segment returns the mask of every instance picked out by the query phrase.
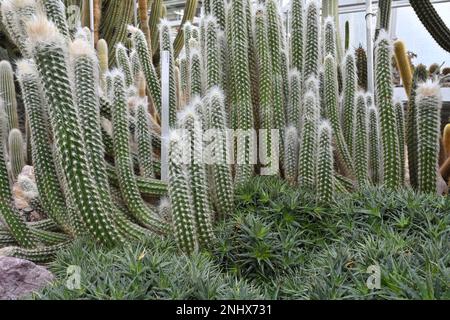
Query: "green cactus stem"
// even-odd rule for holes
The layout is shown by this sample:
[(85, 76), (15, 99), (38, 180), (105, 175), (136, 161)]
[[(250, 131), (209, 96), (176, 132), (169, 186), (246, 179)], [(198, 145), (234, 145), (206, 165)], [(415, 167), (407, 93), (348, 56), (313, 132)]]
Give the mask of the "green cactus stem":
[(290, 22), (291, 24), (290, 28), (291, 32), (291, 39), (290, 37), (291, 45), (291, 67), (297, 69), (301, 76), (303, 70), (304, 30), (304, 23), (303, 0), (292, 0), (291, 3), (291, 18)]
[(291, 126), (286, 129), (285, 138), (286, 140), (284, 145), (285, 147), (285, 157), (284, 170), (285, 178), (289, 184), (293, 185), (297, 185), (298, 170), (299, 148), (299, 141), (297, 128), (295, 126)]
[(319, 73), (319, 9), (315, 1), (311, 1), (307, 4), (306, 13), (305, 46), (304, 55), (303, 79), (307, 79), (312, 76), (314, 77), (318, 77)]
[(152, 139), (150, 131), (151, 129), (151, 125), (150, 116), (147, 110), (147, 100), (143, 100), (139, 101), (137, 109), (136, 135), (135, 139), (137, 143), (138, 149), (138, 153), (140, 173), (142, 177), (149, 178), (155, 178), (155, 175), (153, 165), (153, 156)]
[(301, 106), (302, 102), (301, 101), (301, 78), (300, 74), (297, 69), (292, 69), (289, 74), (289, 82), (290, 88), (288, 107), (287, 117), (288, 121), (288, 125), (295, 126), (300, 131), (300, 122), (301, 124), (300, 118), (302, 113)]
[(328, 122), (324, 121), (320, 125), (318, 131), (319, 131), (317, 159), (317, 204), (326, 207), (330, 206), (333, 201), (334, 195), (334, 174), (333, 163), (332, 140), (332, 130), (331, 126)]
[(344, 74), (343, 107), (342, 115), (343, 125), (343, 130), (344, 138), (347, 144), (349, 152), (353, 155), (354, 137), (355, 127), (354, 129), (356, 112), (355, 108), (356, 94), (356, 71), (355, 60), (354, 56), (349, 52), (344, 58), (343, 66)]
[(405, 124), (404, 107), (402, 101), (395, 101), (394, 106), (396, 117), (397, 130), (399, 141), (399, 146), (400, 168), (400, 172), (401, 184), (404, 185), (405, 181), (405, 177), (406, 163), (405, 156), (406, 158), (405, 151), (406, 144), (405, 137)]
[(191, 51), (190, 64), (189, 64), (191, 68), (189, 73), (190, 77), (190, 97), (192, 98), (196, 96), (201, 96), (203, 93), (203, 89), (202, 72), (203, 68), (201, 56), (200, 51), (196, 48), (192, 48)]
[(14, 75), (11, 64), (7, 61), (0, 61), (0, 98), (3, 102), (4, 106), (4, 110), (6, 114), (6, 125), (5, 132), (9, 133), (13, 128), (19, 128), (19, 124), (17, 106), (16, 94), (14, 82)]
[(354, 157), (355, 173), (359, 186), (362, 186), (368, 183), (369, 179), (368, 172), (368, 126), (367, 111), (366, 98), (363, 93), (359, 93), (356, 99), (356, 112), (355, 116), (354, 137)]
[(127, 87), (129, 87), (133, 85), (134, 81), (134, 79), (130, 60), (129, 59), (127, 52), (127, 50), (123, 44), (120, 43), (116, 45), (116, 61), (117, 65), (124, 74), (125, 76), (125, 83)]
[(391, 12), (392, 0), (379, 0), (378, 4), (377, 25), (376, 31), (375, 34), (375, 39), (378, 39), (381, 30), (389, 31), (390, 27), (391, 17)]
[(49, 21), (53, 22), (58, 29), (58, 30), (65, 38), (70, 39), (70, 34), (68, 25), (66, 17), (66, 9), (64, 3), (60, 0), (46, 0), (42, 2), (44, 11)]
[(378, 184), (382, 182), (382, 170), (380, 137), (379, 118), (378, 114), (378, 110), (373, 106), (369, 106), (368, 112), (369, 124), (369, 129), (368, 133), (369, 139), (369, 172), (370, 178), (373, 184)]
[(356, 62), (357, 72), (358, 85), (361, 90), (367, 91), (368, 86), (367, 84), (368, 80), (367, 75), (367, 55), (365, 50), (362, 46), (361, 43), (358, 48), (355, 51)]
[(14, 181), (16, 181), (18, 176), (22, 171), (25, 164), (25, 147), (23, 137), (21, 131), (17, 129), (12, 129), (9, 134), (8, 142), (9, 146), (9, 152), (10, 162), (11, 174)]

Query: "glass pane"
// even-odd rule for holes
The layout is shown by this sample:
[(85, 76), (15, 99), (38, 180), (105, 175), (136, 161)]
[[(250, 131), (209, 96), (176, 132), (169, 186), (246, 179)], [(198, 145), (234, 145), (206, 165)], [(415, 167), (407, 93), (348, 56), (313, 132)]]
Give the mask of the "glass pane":
[[(405, 42), (408, 50), (417, 54), (417, 58), (414, 60), (414, 64), (422, 63), (428, 66), (434, 63), (438, 63), (439, 65), (445, 62), (445, 66), (450, 66), (450, 53), (442, 49), (434, 40), (422, 24), (415, 14), (414, 10), (410, 7), (397, 8), (396, 36)], [(443, 21), (448, 23), (450, 20), (450, 3), (434, 4), (437, 11), (440, 15)]]

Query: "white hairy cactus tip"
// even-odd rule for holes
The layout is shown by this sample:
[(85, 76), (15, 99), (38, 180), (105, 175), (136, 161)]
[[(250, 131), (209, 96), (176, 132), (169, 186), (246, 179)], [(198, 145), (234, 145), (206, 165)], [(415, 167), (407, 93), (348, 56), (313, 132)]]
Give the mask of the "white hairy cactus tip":
[(389, 49), (393, 50), (392, 49), (392, 41), (390, 37), (388, 32), (384, 29), (381, 29), (379, 32), (378, 38), (376, 42), (375, 43), (375, 47), (376, 49), (381, 42), (385, 42), (387, 41)]
[(87, 41), (83, 39), (79, 38), (73, 41), (69, 46), (69, 50), (70, 54), (73, 58), (84, 56), (94, 59), (96, 58), (96, 53), (91, 44)]
[(343, 61), (343, 65), (345, 65), (345, 64), (350, 62), (351, 61), (355, 61), (355, 56), (353, 51), (351, 50), (347, 50), (347, 52), (345, 54)]
[(158, 26), (159, 30), (162, 31), (164, 29), (168, 29), (170, 32), (170, 24), (168, 19), (164, 18), (165, 19), (161, 19)]
[(113, 80), (114, 82), (118, 77), (123, 83), (124, 79), (124, 74), (120, 69), (116, 68), (115, 68), (111, 70), (107, 72), (106, 71), (106, 76), (110, 76)]
[(7, 0), (3, 2), (11, 2), (13, 6), (17, 9), (18, 9), (26, 7), (33, 7), (36, 5), (36, 1), (34, 0)]
[(300, 79), (300, 74), (297, 68), (293, 68), (289, 70), (288, 74), (288, 78), (291, 79), (295, 77), (296, 78)]
[(199, 96), (195, 96), (189, 105), (184, 108), (183, 110), (178, 113), (178, 121), (180, 125), (182, 128), (182, 124), (190, 117), (196, 119), (198, 118), (197, 113), (197, 108), (196, 108), (198, 104), (201, 104), (201, 100)]
[(128, 25), (127, 27), (127, 31), (133, 35), (134, 34), (139, 31), (139, 29), (132, 25)]
[(441, 97), (441, 88), (439, 84), (439, 82), (430, 80), (427, 81), (427, 82), (420, 84), (418, 88), (417, 89), (417, 101), (419, 101), (425, 97), (436, 96), (440, 101)]
[(171, 207), (171, 203), (169, 198), (167, 197), (162, 197), (159, 202), (159, 207), (160, 211), (162, 209), (170, 208)]
[(325, 28), (328, 27), (330, 27), (334, 29), (335, 25), (335, 22), (333, 17), (331, 16), (327, 16), (324, 21), (324, 24)]
[(311, 90), (308, 90), (305, 94), (304, 99), (305, 101), (310, 100), (314, 100), (312, 101), (316, 102), (316, 97), (315, 93)]
[(17, 76), (19, 79), (23, 79), (30, 76), (35, 76), (38, 74), (35, 66), (32, 60), (26, 59), (21, 59), (16, 62), (16, 72)]
[(222, 101), (224, 101), (224, 95), (223, 91), (220, 87), (216, 86), (214, 86), (208, 90), (208, 96), (210, 100), (214, 98), (215, 99), (219, 99)]
[(318, 79), (313, 74), (311, 77), (310, 75), (306, 81), (306, 86), (307, 86), (312, 83), (317, 88), (319, 88), (320, 83)]
[(211, 24), (215, 26), (217, 26), (217, 19), (214, 15), (210, 14), (209, 14), (205, 16), (204, 20), (204, 24), (208, 29), (208, 25)]
[(335, 60), (332, 54), (328, 54), (325, 58), (325, 63), (327, 63), (327, 61), (334, 63), (335, 63)]
[(15, 9), (13, 4), (11, 0), (5, 0), (1, 2), (0, 3), (0, 11), (3, 13), (9, 12), (14, 10)]
[(49, 21), (44, 15), (38, 15), (26, 23), (27, 34), (29, 38), (30, 44), (33, 47), (39, 44), (44, 44), (63, 43), (64, 39), (53, 22)]
[(321, 121), (319, 125), (319, 133), (320, 133), (325, 130), (327, 130), (331, 136), (332, 128), (330, 121), (325, 119)]
[(288, 137), (297, 136), (298, 132), (297, 133), (297, 128), (294, 126), (289, 126), (285, 128), (286, 137)]
[(182, 138), (179, 131), (181, 130), (174, 129), (169, 132), (169, 136), (168, 137), (169, 143), (177, 143), (181, 142)]
[(373, 112), (373, 113), (377, 113), (377, 108), (374, 106), (370, 106), (368, 109), (369, 114)]
[(308, 0), (307, 4), (306, 5), (307, 10), (310, 10), (308, 9), (312, 6), (314, 6), (317, 10), (319, 7), (317, 0)]

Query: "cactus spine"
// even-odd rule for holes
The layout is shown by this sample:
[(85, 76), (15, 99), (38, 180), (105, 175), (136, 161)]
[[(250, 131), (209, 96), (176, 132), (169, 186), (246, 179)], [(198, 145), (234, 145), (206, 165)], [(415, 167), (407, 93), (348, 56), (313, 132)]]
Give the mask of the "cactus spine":
[(405, 91), (408, 97), (409, 97), (411, 93), (412, 83), (412, 74), (411, 67), (404, 42), (400, 41), (395, 41), (394, 46), (395, 57), (397, 66), (400, 72), (401, 77)]
[(344, 138), (338, 113), (338, 98), (339, 94), (338, 92), (337, 69), (334, 58), (329, 54), (325, 59), (324, 84), (324, 93), (325, 113), (330, 122), (333, 129), (333, 136), (336, 143), (339, 164), (345, 175), (353, 175), (353, 166), (352, 159)]
[(23, 137), (21, 132), (17, 129), (12, 129), (9, 134), (8, 142), (9, 144), (9, 152), (11, 172), (12, 177), (15, 182), (18, 176), (22, 171), (25, 164), (25, 152)]
[(379, 120), (378, 113), (377, 109), (373, 106), (368, 105), (369, 107), (369, 133), (368, 131), (369, 139), (369, 170), (370, 178), (373, 184), (377, 184), (381, 182), (381, 158), (380, 151), (381, 153), (380, 139)]
[(396, 116), (396, 120), (399, 143), (400, 170), (401, 184), (404, 185), (405, 181), (406, 160), (405, 159), (405, 145), (406, 147), (405, 138), (405, 120), (403, 103), (400, 101), (395, 101), (394, 105)]
[(291, 40), (291, 67), (297, 69), (301, 76), (303, 69), (303, 47), (304, 37), (303, 14), (304, 16), (303, 7), (303, 0), (292, 0), (291, 3)]
[(318, 149), (317, 156), (317, 204), (323, 206), (329, 206), (333, 200), (334, 196), (334, 178), (332, 143), (332, 129), (329, 123), (325, 121), (319, 127)]
[(368, 130), (367, 113), (366, 98), (364, 94), (360, 93), (356, 99), (356, 115), (354, 131), (354, 155), (355, 171), (357, 180), (359, 185), (362, 186), (368, 182)]
[(348, 52), (344, 59), (344, 79), (343, 102), (343, 112), (342, 116), (343, 120), (343, 130), (344, 138), (347, 144), (349, 152), (353, 155), (354, 139), (354, 130), (356, 112), (355, 108), (356, 94), (356, 69), (354, 56)]
[(147, 104), (146, 99), (138, 103), (136, 119), (136, 140), (138, 147), (138, 151), (139, 165), (141, 176), (148, 178), (154, 178), (155, 176), (153, 168), (153, 156), (152, 139), (150, 131), (151, 125), (150, 116), (147, 110)]
[(393, 102), (392, 74), (391, 69), (392, 53), (391, 44), (386, 33), (379, 34), (379, 39), (376, 46), (376, 60), (375, 69), (377, 101), (380, 115), (380, 121), (382, 145), (383, 165), (383, 181), (388, 188), (393, 189), (399, 187), (401, 179), (400, 168), (399, 145), (399, 139), (397, 133), (396, 117)]
[(10, 133), (10, 129), (19, 128), (19, 123), (18, 119), (16, 95), (14, 81), (14, 76), (13, 71), (11, 65), (8, 61), (0, 61), (0, 97), (3, 101), (4, 106), (4, 110), (6, 114), (6, 134)]
[(417, 106), (417, 110), (418, 146), (418, 181), (419, 191), (426, 193), (437, 193), (437, 167), (439, 154), (440, 122), (440, 113), (442, 104), (439, 85), (435, 83), (427, 83), (419, 86), (416, 100)]

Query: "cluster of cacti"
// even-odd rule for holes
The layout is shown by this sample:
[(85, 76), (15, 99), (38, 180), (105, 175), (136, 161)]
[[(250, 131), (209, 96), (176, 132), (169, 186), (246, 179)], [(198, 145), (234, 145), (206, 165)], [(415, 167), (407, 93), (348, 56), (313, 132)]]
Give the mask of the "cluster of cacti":
[[(256, 4), (247, 0), (213, 0), (203, 2), (205, 15), (191, 23), (197, 4), (197, 0), (187, 1), (187, 9), (174, 41), (172, 25), (164, 19), (164, 1), (153, 0), (147, 17), (149, 1), (139, 1), (139, 26), (126, 26), (132, 21), (132, 7), (128, 1), (114, 7), (111, 0), (95, 1), (94, 40), (86, 29), (73, 31), (67, 20), (61, 0), (46, 1), (43, 14), (32, 1), (9, 0), (2, 3), (2, 20), (26, 59), (18, 63), (16, 73), (26, 110), (27, 136), (23, 136), (19, 128), (13, 67), (7, 62), (0, 62), (1, 119), (8, 124), (2, 135), (0, 166), (1, 216), (9, 228), (0, 230), (0, 245), (21, 245), (0, 252), (45, 262), (75, 237), (87, 234), (106, 246), (146, 236), (152, 232), (161, 235), (173, 234), (180, 250), (188, 254), (211, 247), (214, 241), (214, 223), (229, 216), (234, 211), (234, 188), (255, 174), (282, 176), (293, 186), (312, 191), (320, 208), (330, 206), (338, 192), (349, 192), (370, 183), (395, 189), (408, 184), (405, 173), (407, 153), (412, 186), (424, 192), (436, 192), (439, 144), (439, 88), (434, 85), (420, 85), (422, 68), (418, 65), (411, 83), (409, 63), (403, 46), (396, 42), (396, 58), (403, 75), (403, 81), (411, 99), (405, 116), (403, 103), (394, 103), (391, 65), (393, 54), (392, 44), (384, 31), (379, 31), (375, 54), (376, 92), (367, 92), (367, 58), (362, 47), (351, 53), (347, 42), (345, 57), (337, 28), (336, 1), (324, 1), (323, 18), (316, 1), (292, 1), (287, 24), (276, 0)], [(47, 214), (50, 221), (37, 226), (24, 223), (11, 203), (11, 183), (21, 171), (26, 161), (34, 167), (41, 210)], [(380, 1), (380, 28), (388, 28), (390, 1)], [(159, 208), (154, 205), (167, 194)]]

